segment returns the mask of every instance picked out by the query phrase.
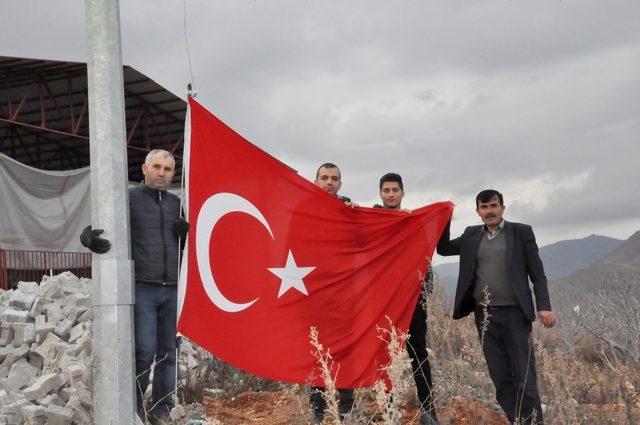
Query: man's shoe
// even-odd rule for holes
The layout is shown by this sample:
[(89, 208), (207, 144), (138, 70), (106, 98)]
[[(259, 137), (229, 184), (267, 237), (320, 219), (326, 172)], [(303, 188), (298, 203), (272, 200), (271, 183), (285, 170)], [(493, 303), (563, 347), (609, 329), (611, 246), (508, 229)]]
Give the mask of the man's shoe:
[(419, 417), (419, 425), (440, 425), (440, 423), (435, 413), (426, 412), (422, 412)]
[(321, 424), (324, 418), (324, 411), (317, 410), (312, 408), (311, 413), (311, 423), (314, 424)]

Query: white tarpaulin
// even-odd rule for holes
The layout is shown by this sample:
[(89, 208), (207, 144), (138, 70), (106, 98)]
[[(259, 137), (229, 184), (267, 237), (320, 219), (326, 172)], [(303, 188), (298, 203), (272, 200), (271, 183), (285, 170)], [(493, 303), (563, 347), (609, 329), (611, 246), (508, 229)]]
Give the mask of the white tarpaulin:
[(89, 167), (65, 171), (49, 171), (32, 168), (16, 161), (0, 153), (0, 249), (13, 250), (68, 252), (89, 252), (80, 244), (79, 236), (83, 228), (89, 225), (91, 208), (90, 193), (90, 176)]
[[(80, 244), (79, 236), (83, 229), (91, 223), (90, 171), (89, 167), (64, 171), (52, 171), (36, 169), (16, 161), (0, 152), (0, 249), (11, 250), (62, 252), (91, 252)], [(41, 260), (23, 258), (19, 264), (14, 264), (20, 260), (8, 258), (10, 268), (42, 268)], [(85, 267), (87, 259), (73, 260), (68, 266)], [(180, 197), (181, 188), (174, 186), (168, 190)], [(140, 183), (129, 182), (130, 187)]]

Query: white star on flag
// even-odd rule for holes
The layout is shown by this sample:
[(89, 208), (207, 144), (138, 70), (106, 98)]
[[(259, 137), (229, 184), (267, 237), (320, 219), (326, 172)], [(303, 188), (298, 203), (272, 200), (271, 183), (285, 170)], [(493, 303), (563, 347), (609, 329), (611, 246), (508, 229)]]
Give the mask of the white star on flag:
[(285, 267), (283, 268), (268, 268), (269, 271), (277, 276), (281, 279), (281, 284), (279, 289), (278, 298), (280, 298), (284, 293), (293, 288), (306, 295), (309, 295), (302, 279), (314, 270), (317, 267), (298, 267), (291, 251), (289, 249)]

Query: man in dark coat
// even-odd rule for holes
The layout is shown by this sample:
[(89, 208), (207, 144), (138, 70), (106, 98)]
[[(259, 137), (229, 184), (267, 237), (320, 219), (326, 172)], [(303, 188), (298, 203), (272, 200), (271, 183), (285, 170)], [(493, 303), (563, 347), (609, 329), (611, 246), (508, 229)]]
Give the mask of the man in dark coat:
[[(169, 415), (176, 389), (176, 338), (177, 292), (179, 240), (183, 241), (188, 231), (188, 223), (180, 217), (180, 199), (166, 190), (172, 181), (175, 170), (175, 161), (170, 152), (155, 148), (148, 154), (142, 167), (144, 183), (129, 189), (130, 228), (132, 257), (134, 261), (135, 289), (134, 320), (136, 367), (136, 390), (139, 415), (153, 422), (170, 422)], [(99, 236), (102, 231), (88, 226), (81, 235), (82, 244), (97, 253), (106, 253), (110, 248), (109, 241)], [(149, 376), (155, 359), (151, 404), (143, 409), (143, 396), (149, 382)]]
[[(432, 283), (433, 275), (430, 267), (424, 285), (423, 292), (419, 298), (413, 313), (409, 328), (409, 337), (406, 348), (411, 360), (413, 374), (421, 410), (418, 423), (422, 425), (440, 425), (433, 402), (433, 387), (431, 370), (427, 350), (427, 312), (426, 297)], [(402, 200), (404, 196), (404, 188), (402, 178), (398, 173), (388, 173), (380, 178), (379, 188), (382, 205), (375, 204), (373, 208), (380, 208), (410, 212), (409, 210), (402, 209)]]
[[(502, 217), (505, 209), (502, 194), (494, 190), (484, 190), (476, 196), (476, 210), (484, 225), (466, 227), (462, 236), (450, 241), (449, 226), (445, 229), (436, 251), (443, 256), (460, 255), (460, 267), (454, 306), (453, 319), (460, 319), (474, 312), (476, 325), (491, 378), (496, 388), (496, 398), (510, 421), (528, 424), (543, 424), (543, 417), (538, 389), (535, 362), (531, 337), (532, 323), (537, 317), (544, 326), (549, 328), (554, 326), (556, 319), (551, 309), (546, 278), (533, 231), (529, 225), (504, 221)], [(529, 279), (532, 283), (535, 300), (535, 308), (530, 287)]]

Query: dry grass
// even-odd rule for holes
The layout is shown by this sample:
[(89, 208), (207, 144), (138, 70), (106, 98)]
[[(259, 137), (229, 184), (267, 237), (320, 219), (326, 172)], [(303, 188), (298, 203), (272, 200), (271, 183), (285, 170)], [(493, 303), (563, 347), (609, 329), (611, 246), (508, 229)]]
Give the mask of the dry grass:
[[(622, 356), (612, 357), (600, 341), (588, 341), (570, 321), (566, 320), (550, 331), (535, 324), (533, 335), (533, 344), (537, 362), (539, 387), (547, 424), (640, 424), (640, 368), (636, 362), (624, 360)], [(435, 292), (428, 298), (428, 341), (430, 360), (434, 374), (435, 398), (442, 424), (456, 423), (451, 416), (443, 415), (444, 407), (458, 403), (461, 395), (468, 401), (500, 411), (495, 399), (494, 388), (486, 367), (473, 317), (455, 321), (451, 318), (452, 302), (436, 283)], [(408, 336), (399, 334), (392, 328), (381, 333), (389, 343), (389, 352), (393, 360), (387, 371), (394, 386), (391, 390), (382, 382), (372, 389), (357, 390), (354, 410), (345, 423), (356, 424), (377, 423), (395, 424), (417, 423), (417, 418), (407, 406), (416, 406), (414, 385), (407, 356), (400, 344)], [(211, 388), (224, 388), (223, 397), (230, 397), (243, 391), (287, 390), (308, 418), (307, 390), (303, 387), (291, 386), (253, 377), (205, 355), (199, 354), (198, 366), (190, 371), (191, 378), (182, 380), (181, 399), (195, 400)], [(329, 403), (325, 423), (340, 424), (337, 404), (331, 382), (336, 370), (320, 345), (319, 365), (325, 364)]]

